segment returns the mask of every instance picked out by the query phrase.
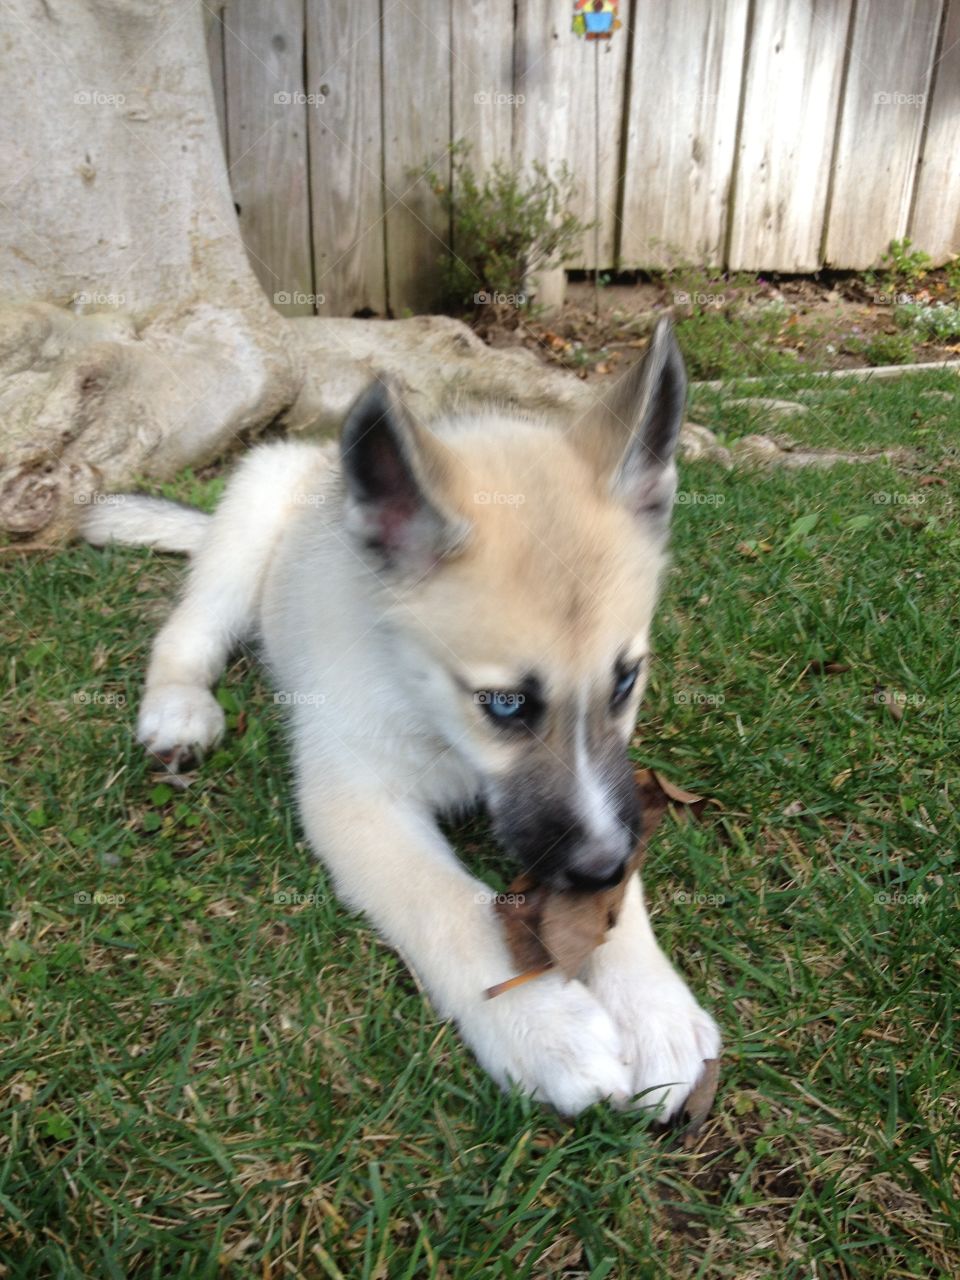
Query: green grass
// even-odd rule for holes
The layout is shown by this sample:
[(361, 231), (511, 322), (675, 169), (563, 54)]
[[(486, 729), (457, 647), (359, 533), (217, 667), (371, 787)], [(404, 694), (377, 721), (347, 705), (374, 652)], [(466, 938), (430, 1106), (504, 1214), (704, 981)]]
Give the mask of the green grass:
[[(239, 658), (221, 686), (234, 731), (184, 791), (149, 772), (130, 735), (147, 646), (183, 572), (176, 561), (123, 550), (4, 557), (4, 695), (0, 1016), (0, 1272), (4, 1277), (538, 1277), (949, 1278), (959, 1273), (956, 1031), (958, 674), (956, 412), (919, 392), (957, 387), (931, 376), (824, 392), (818, 410), (786, 428), (813, 443), (917, 443), (948, 484), (921, 487), (919, 471), (878, 462), (821, 473), (684, 468), (652, 681), (636, 736), (636, 757), (713, 800), (699, 825), (667, 819), (652, 847), (645, 878), (659, 936), (726, 1031), (725, 1065), (714, 1115), (690, 1150), (600, 1106), (572, 1123), (497, 1090), (426, 1003), (394, 954), (336, 900), (303, 844), (290, 798), (280, 717), (250, 661)], [(467, 857), (483, 858), (482, 838), (470, 827), (460, 838)], [(190, 477), (180, 493), (209, 491)]]
[(789, 313), (785, 307), (773, 305), (746, 313), (735, 309), (696, 309), (693, 314), (676, 319), (677, 336), (692, 378), (707, 380), (722, 378), (789, 374), (797, 368), (799, 361), (793, 352), (780, 349), (775, 345)]
[[(729, 442), (748, 433), (786, 434), (799, 445), (856, 452), (901, 447), (916, 451), (916, 465), (941, 463), (945, 456), (954, 460), (960, 447), (960, 380), (956, 370), (939, 370), (891, 379), (819, 378), (809, 373), (772, 377), (761, 383), (728, 382), (722, 390), (693, 386), (689, 417), (716, 430), (722, 440)], [(797, 416), (775, 417), (749, 405), (730, 405), (730, 400), (771, 397), (804, 405), (807, 412)]]

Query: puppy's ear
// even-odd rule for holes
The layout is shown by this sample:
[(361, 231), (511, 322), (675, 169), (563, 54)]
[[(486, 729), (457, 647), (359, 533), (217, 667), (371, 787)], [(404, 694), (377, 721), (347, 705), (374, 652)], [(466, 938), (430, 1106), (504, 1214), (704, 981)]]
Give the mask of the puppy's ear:
[(463, 546), (469, 531), (469, 522), (444, 509), (441, 494), (445, 471), (450, 466), (449, 453), (433, 435), (416, 424), (406, 411), (392, 382), (378, 378), (359, 396), (347, 414), (341, 434), (340, 451), (346, 494), (345, 521), (348, 532), (367, 550), (377, 553), (385, 565), (422, 573)]
[(603, 399), (597, 411), (591, 413), (578, 431), (578, 441), (607, 477), (611, 492), (635, 514), (665, 533), (671, 517), (677, 477), (674, 457), (684, 415), (687, 385), (685, 366), (668, 317), (658, 320), (649, 346), (641, 361), (629, 371)]

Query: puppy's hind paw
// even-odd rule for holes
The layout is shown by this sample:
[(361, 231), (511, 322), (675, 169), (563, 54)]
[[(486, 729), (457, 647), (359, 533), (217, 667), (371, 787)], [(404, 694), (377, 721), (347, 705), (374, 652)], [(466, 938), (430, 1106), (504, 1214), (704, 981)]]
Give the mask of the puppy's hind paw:
[(226, 725), (223, 710), (209, 690), (200, 686), (168, 684), (149, 689), (145, 694), (139, 713), (137, 732), (138, 739), (148, 752), (172, 772), (178, 772), (200, 757), (222, 737)]

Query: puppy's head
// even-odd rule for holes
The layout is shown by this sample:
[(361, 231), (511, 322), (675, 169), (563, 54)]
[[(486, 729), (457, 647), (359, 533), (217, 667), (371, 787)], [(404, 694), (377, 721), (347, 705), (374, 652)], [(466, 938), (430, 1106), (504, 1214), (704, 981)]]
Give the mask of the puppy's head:
[(564, 431), (525, 419), (491, 414), (456, 420), (435, 435), (410, 419), (392, 388), (379, 381), (361, 397), (349, 415), (342, 439), (346, 526), (383, 586), (383, 606), (403, 642), (407, 673), (414, 672), (418, 708), (451, 748), (465, 755), (479, 775), (500, 841), (532, 873), (558, 887), (597, 887), (618, 881), (640, 827), (633, 773), (626, 750), (647, 675), (649, 639), (676, 485), (675, 454), (687, 390), (684, 365), (668, 322), (660, 322), (644, 359), (596, 407)]

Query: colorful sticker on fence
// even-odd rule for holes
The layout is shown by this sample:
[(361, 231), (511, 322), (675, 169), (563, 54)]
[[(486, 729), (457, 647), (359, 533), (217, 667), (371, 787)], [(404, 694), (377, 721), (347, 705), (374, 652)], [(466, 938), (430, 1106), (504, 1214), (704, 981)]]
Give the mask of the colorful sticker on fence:
[(588, 40), (608, 40), (621, 25), (617, 16), (618, 4), (617, 0), (575, 0), (572, 31), (577, 35), (584, 37)]

